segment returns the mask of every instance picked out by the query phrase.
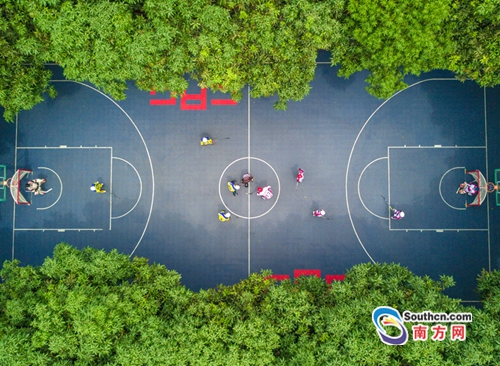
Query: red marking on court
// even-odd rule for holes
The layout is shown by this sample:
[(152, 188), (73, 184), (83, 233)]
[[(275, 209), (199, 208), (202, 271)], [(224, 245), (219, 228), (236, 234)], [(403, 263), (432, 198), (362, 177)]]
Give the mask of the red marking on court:
[(211, 105), (218, 106), (223, 106), (236, 105), (239, 104), (235, 101), (231, 99), (226, 100), (222, 99), (214, 99), (212, 100), (211, 101)]
[(345, 279), (345, 275), (341, 274), (337, 274), (335, 275), (325, 275), (325, 281), (329, 284), (334, 281), (343, 281)]
[(321, 278), (321, 270), (311, 269), (298, 269), (294, 270), (294, 278), (296, 278), (302, 276), (315, 276), (319, 278)]
[[(206, 110), (206, 89), (202, 88), (200, 94), (190, 94), (184, 93), (181, 98), (181, 110)], [(195, 104), (190, 104), (186, 103), (189, 101), (195, 101), (200, 102)]]
[[(181, 95), (180, 104), (180, 110), (207, 110), (207, 93), (206, 88), (201, 88), (199, 94), (188, 94), (185, 92)], [(176, 98), (172, 97), (168, 99), (150, 99), (150, 106), (169, 106), (176, 105)], [(233, 106), (239, 103), (231, 99), (212, 99), (210, 103), (214, 106)], [(156, 95), (156, 91), (150, 91), (150, 95)]]
[[(150, 101), (150, 105), (154, 106), (163, 105), (175, 105), (176, 103), (176, 99), (172, 97), (168, 99), (151, 99)], [(150, 95), (156, 95), (156, 92), (154, 91), (150, 91)]]
[(267, 276), (266, 279), (270, 278), (274, 279), (278, 281), (281, 281), (290, 279), (290, 276), (285, 274), (273, 274), (275, 275)]

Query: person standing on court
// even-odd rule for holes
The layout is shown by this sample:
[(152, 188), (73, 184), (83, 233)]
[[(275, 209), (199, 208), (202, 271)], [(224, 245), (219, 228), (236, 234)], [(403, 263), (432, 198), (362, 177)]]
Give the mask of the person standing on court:
[(254, 181), (254, 180), (253, 176), (248, 173), (247, 173), (243, 175), (241, 182), (246, 187), (248, 187), (249, 183)]
[(391, 219), (396, 220), (400, 220), (404, 218), (405, 217), (405, 213), (401, 210), (396, 210), (398, 209), (391, 208), (392, 214)]
[(104, 184), (99, 182), (98, 180), (91, 185), (90, 190), (97, 193), (106, 193), (106, 190), (103, 189)]
[(228, 182), (228, 190), (234, 195), (232, 196), (237, 196), (238, 194), (238, 192), (237, 192), (240, 188), (241, 187), (237, 184), (236, 184), (235, 180), (231, 180), (233, 181)]
[(302, 183), (304, 178), (304, 170), (300, 168), (298, 170), (298, 174), (296, 180), (297, 183)]
[(313, 217), (324, 217), (326, 214), (325, 210), (321, 209), (319, 209), (312, 212)]
[(231, 213), (230, 215), (230, 213), (225, 211), (226, 210), (220, 210), (222, 211), (218, 212), (218, 217), (219, 221), (226, 222), (230, 220)]
[(207, 136), (200, 138), (200, 144), (201, 146), (205, 146), (212, 145), (213, 143), (213, 139), (211, 137)]
[(261, 197), (264, 200), (271, 199), (273, 196), (273, 192), (271, 186), (267, 186), (263, 187), (258, 187), (257, 190), (257, 196)]
[(44, 191), (42, 188), (42, 183), (43, 185), (46, 181), (46, 180), (42, 178), (36, 178), (38, 179), (33, 179), (29, 181), (26, 185), (26, 187), (28, 190), (36, 195), (43, 195), (47, 193), (53, 189), (51, 189), (47, 190), (49, 191)]

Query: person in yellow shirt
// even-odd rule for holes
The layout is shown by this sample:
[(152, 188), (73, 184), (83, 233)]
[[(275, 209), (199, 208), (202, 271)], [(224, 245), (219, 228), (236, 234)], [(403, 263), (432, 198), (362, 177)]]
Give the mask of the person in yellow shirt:
[(218, 214), (218, 217), (219, 221), (225, 222), (230, 220), (231, 213), (226, 213), (225, 210), (221, 210)]
[(228, 190), (235, 196), (239, 195), (237, 191), (241, 188), (240, 187), (238, 184), (236, 184), (235, 180), (228, 182)]
[(213, 143), (213, 139), (211, 137), (207, 136), (203, 137), (202, 137), (200, 141), (200, 145), (203, 146), (212, 145)]
[(95, 182), (94, 182), (90, 188), (91, 191), (98, 193), (106, 193), (106, 190), (103, 189), (104, 184), (97, 181)]

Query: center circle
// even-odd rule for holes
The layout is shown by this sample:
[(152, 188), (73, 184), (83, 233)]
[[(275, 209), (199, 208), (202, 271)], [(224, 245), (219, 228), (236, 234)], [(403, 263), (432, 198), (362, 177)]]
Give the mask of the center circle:
[[(261, 217), (267, 214), (274, 208), (277, 203), (279, 199), (281, 187), (279, 177), (275, 170), (270, 164), (263, 160), (255, 157), (243, 157), (233, 161), (229, 164), (227, 166), (223, 171), (220, 177), (219, 182), (219, 195), (222, 202), (225, 208), (232, 214), (240, 218), (247, 219), (256, 219)], [(272, 170), (276, 177), (278, 184), (278, 192), (275, 200), (272, 206), (265, 212), (257, 216), (246, 216), (240, 215), (236, 213), (231, 210), (223, 199), (221, 190), (223, 177), (228, 169), (233, 165), (243, 160), (251, 160), (249, 159), (258, 161), (266, 165)]]

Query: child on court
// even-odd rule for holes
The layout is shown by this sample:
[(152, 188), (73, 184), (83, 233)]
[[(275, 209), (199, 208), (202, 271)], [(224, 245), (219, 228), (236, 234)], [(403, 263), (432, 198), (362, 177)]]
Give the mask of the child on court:
[(302, 183), (304, 178), (304, 170), (300, 168), (298, 170), (298, 174), (296, 179), (297, 183)]
[(103, 189), (104, 184), (99, 182), (98, 180), (91, 185), (90, 190), (97, 193), (104, 193), (107, 191)]
[(257, 190), (257, 196), (261, 197), (264, 200), (271, 199), (273, 196), (273, 192), (271, 186), (268, 186), (264, 187), (258, 187)]
[(238, 192), (237, 192), (240, 188), (241, 187), (237, 184), (236, 184), (235, 180), (231, 180), (233, 181), (228, 182), (228, 189), (231, 193), (232, 191), (233, 196), (237, 196), (238, 194)]
[(326, 214), (325, 210), (321, 209), (320, 209), (313, 211), (312, 215), (315, 217), (324, 217)]
[(211, 137), (207, 136), (203, 137), (202, 137), (200, 141), (200, 145), (203, 146), (212, 145), (213, 143), (213, 139)]
[(460, 184), (458, 189), (457, 192), (457, 193), (462, 194), (468, 194), (469, 196), (473, 196), (477, 194), (478, 192), (478, 187), (476, 183), (474, 182), (469, 183), (465, 182)]
[(400, 220), (404, 218), (405, 217), (405, 213), (403, 211), (391, 208), (392, 214), (391, 219), (396, 220)]
[(43, 195), (51, 190), (45, 191), (42, 188), (42, 184), (46, 182), (46, 180), (41, 178), (36, 178), (38, 179), (33, 179), (29, 181), (26, 185), (27, 190), (37, 195)]
[(218, 213), (218, 217), (219, 221), (224, 222), (229, 221), (230, 219), (231, 214), (227, 212), (224, 211), (226, 210), (222, 210)]
[(247, 173), (243, 175), (241, 183), (244, 184), (245, 187), (248, 187), (249, 183), (254, 181), (254, 180), (253, 176), (248, 173)]

